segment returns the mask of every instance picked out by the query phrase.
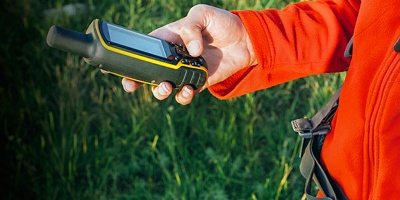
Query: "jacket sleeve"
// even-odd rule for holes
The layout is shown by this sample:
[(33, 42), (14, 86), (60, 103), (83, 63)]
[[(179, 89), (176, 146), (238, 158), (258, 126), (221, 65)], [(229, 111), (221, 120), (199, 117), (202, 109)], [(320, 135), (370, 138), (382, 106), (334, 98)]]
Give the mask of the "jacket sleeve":
[(250, 37), (259, 65), (246, 67), (225, 80), (210, 87), (210, 92), (219, 99), (225, 99), (234, 97), (258, 90), (267, 88), (282, 83), (314, 74), (343, 71), (347, 69), (349, 64), (349, 59), (344, 58), (343, 54), (347, 44), (353, 33), (355, 23), (357, 16), (360, 1), (331, 0), (321, 1), (301, 2), (288, 5), (283, 10), (269, 9), (261, 11), (248, 10), (236, 11), (231, 12), (239, 16), (245, 26)]

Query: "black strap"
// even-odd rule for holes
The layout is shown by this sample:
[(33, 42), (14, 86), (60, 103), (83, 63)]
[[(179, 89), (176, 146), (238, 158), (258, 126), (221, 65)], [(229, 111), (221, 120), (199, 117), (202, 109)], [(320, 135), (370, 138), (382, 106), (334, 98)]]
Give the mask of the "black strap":
[(400, 53), (400, 37), (396, 43), (395, 42), (394, 48), (395, 52)]
[[(318, 141), (318, 137), (325, 137), (323, 136), (314, 136), (311, 140), (305, 149), (305, 151), (301, 161), (300, 168), (301, 173), (306, 180), (305, 191), (304, 191), (308, 200), (347, 200), (347, 198), (343, 192), (337, 184), (329, 175), (324, 169), (318, 160), (319, 160), (319, 155), (315, 155), (315, 153), (320, 153), (320, 145)], [(315, 182), (318, 187), (325, 197), (315, 197), (311, 195), (311, 189), (313, 181)]]
[[(336, 92), (325, 106), (325, 107), (318, 111), (311, 120), (304, 118), (293, 120), (292, 123), (293, 129), (303, 137), (303, 143), (301, 149), (300, 155), (302, 159), (301, 161), (300, 168), (301, 173), (306, 180), (305, 193), (308, 200), (335, 200), (340, 199), (348, 200), (340, 188), (331, 178), (328, 173), (324, 170), (319, 161), (320, 159), (320, 154), (325, 135), (329, 133), (331, 129), (330, 123), (337, 109), (341, 87)], [(325, 197), (321, 198), (318, 198), (311, 195), (311, 190), (313, 179)]]
[[(300, 171), (303, 176), (306, 180), (305, 191), (304, 191), (308, 200), (315, 200), (319, 199), (324, 200), (332, 200), (337, 198), (333, 189), (329, 183), (329, 180), (327, 183), (328, 178), (324, 172), (319, 162), (315, 162), (316, 159), (311, 149), (310, 149), (313, 143), (313, 139), (307, 146), (300, 165)], [(311, 195), (311, 189), (313, 181), (314, 178), (315, 182), (323, 193), (325, 197), (319, 198), (315, 197)]]
[(351, 58), (353, 53), (353, 41), (354, 35), (349, 41), (347, 45), (344, 53), (344, 57), (347, 58)]

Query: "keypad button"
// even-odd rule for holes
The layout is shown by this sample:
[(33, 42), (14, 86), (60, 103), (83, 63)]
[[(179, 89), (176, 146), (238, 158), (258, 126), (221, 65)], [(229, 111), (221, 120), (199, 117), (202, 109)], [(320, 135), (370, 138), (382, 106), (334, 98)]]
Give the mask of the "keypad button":
[(181, 62), (184, 64), (188, 64), (189, 61), (185, 58), (184, 59), (183, 58)]
[(200, 56), (197, 60), (200, 65), (203, 65), (204, 61)]
[(192, 61), (191, 64), (193, 66), (197, 66), (199, 64), (195, 61)]

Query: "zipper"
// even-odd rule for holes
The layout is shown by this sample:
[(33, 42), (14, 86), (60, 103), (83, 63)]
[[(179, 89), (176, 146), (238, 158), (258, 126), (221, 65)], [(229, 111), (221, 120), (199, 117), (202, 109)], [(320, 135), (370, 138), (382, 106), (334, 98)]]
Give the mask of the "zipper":
[[(368, 179), (369, 185), (369, 191), (376, 192), (370, 187), (374, 185), (374, 181), (378, 180), (379, 164), (379, 154), (380, 150), (379, 143), (379, 138), (380, 134), (383, 134), (380, 129), (382, 121), (381, 119), (386, 107), (385, 103), (390, 93), (392, 86), (391, 82), (394, 82), (400, 73), (400, 54), (392, 50), (391, 50), (388, 56), (385, 58), (380, 66), (386, 68), (379, 72), (378, 70), (377, 79), (373, 80), (375, 84), (372, 85), (373, 89), (370, 97), (372, 98), (367, 106), (369, 108), (373, 108), (372, 112), (366, 113), (370, 115), (365, 117), (367, 118), (366, 124), (367, 138), (363, 141), (368, 143), (368, 147), (367, 158), (369, 163), (365, 172), (366, 177), (372, 177)], [(376, 196), (373, 192), (369, 197), (370, 198)]]

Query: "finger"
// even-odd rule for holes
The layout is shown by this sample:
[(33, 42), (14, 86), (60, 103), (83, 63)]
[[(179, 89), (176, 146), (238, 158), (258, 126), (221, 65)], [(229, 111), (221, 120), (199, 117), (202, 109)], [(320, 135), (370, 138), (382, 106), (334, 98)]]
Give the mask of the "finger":
[(157, 86), (153, 86), (152, 89), (153, 95), (159, 100), (163, 100), (167, 98), (172, 92), (173, 89), (171, 84), (167, 82), (162, 82)]
[(122, 80), (122, 84), (125, 91), (128, 92), (133, 92), (139, 88), (142, 84), (126, 78), (123, 78)]
[[(179, 30), (177, 30), (172, 26), (179, 26), (178, 23), (179, 24), (182, 19), (179, 20), (170, 24), (168, 24), (157, 29), (148, 34), (150, 35), (164, 40), (181, 44), (183, 44), (183, 42), (179, 34)], [(171, 24), (176, 24), (178, 25), (173, 25)]]
[(194, 91), (192, 87), (190, 86), (185, 86), (176, 94), (175, 98), (177, 102), (183, 105), (187, 105), (187, 104), (191, 103), (192, 100), (194, 96)]

